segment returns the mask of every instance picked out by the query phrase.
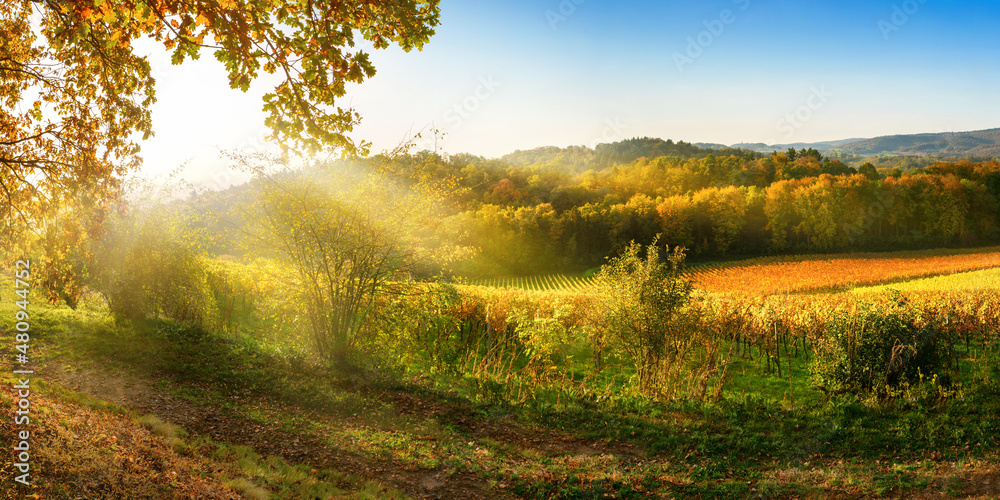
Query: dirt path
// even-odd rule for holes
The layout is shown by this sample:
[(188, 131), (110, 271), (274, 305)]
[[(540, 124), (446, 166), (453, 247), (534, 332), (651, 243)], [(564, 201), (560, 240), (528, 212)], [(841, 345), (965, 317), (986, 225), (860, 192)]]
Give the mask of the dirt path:
[(472, 474), (418, 471), (409, 470), (407, 465), (388, 460), (383, 461), (333, 448), (313, 436), (289, 433), (245, 419), (225, 415), (216, 408), (197, 405), (152, 386), (149, 382), (93, 368), (78, 369), (56, 362), (50, 362), (45, 368), (44, 377), (76, 391), (123, 406), (137, 412), (154, 415), (162, 420), (182, 427), (190, 433), (209, 436), (214, 440), (246, 446), (263, 455), (277, 455), (292, 463), (304, 463), (316, 468), (328, 468), (367, 479), (380, 481), (417, 499), (497, 499), (512, 498), (501, 491), (488, 490), (484, 480)]
[(484, 419), (473, 417), (471, 408), (455, 405), (451, 405), (399, 391), (391, 391), (381, 394), (383, 398), (392, 403), (400, 414), (417, 416), (425, 419), (436, 418), (443, 422), (451, 423), (473, 438), (487, 438), (514, 445), (522, 449), (532, 449), (546, 454), (571, 455), (596, 455), (611, 454), (621, 457), (624, 463), (638, 461), (646, 457), (644, 451), (636, 444), (614, 441), (590, 440), (565, 433), (535, 428), (530, 428), (506, 418)]

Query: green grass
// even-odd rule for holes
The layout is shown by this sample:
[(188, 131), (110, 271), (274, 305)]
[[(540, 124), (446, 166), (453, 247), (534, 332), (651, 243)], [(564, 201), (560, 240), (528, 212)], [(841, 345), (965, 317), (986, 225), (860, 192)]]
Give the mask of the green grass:
[[(889, 406), (873, 406), (849, 397), (826, 398), (808, 385), (805, 357), (782, 358), (782, 378), (758, 355), (736, 358), (729, 370), (731, 378), (721, 401), (661, 403), (617, 391), (630, 372), (607, 378), (608, 392), (578, 394), (541, 391), (522, 405), (486, 404), (476, 398), (473, 383), (461, 374), (414, 380), (381, 375), (377, 371), (339, 372), (275, 351), (258, 339), (200, 331), (165, 321), (154, 321), (137, 328), (117, 326), (96, 306), (87, 303), (79, 310), (39, 307), (35, 317), (41, 350), (47, 357), (162, 381), (157, 386), (206, 407), (225, 409), (225, 415), (321, 442), (336, 453), (351, 455), (371, 467), (417, 476), (434, 474), (479, 484), (483, 492), (502, 491), (525, 498), (643, 498), (651, 496), (734, 498), (765, 496), (897, 495), (947, 487), (958, 495), (962, 490), (958, 475), (931, 471), (922, 465), (928, 460), (996, 464), (1000, 432), (1000, 406), (996, 385), (979, 385), (959, 399), (901, 401)], [(320, 497), (344, 490), (358, 497), (392, 498), (399, 493), (346, 472), (329, 471), (318, 475), (305, 465), (222, 442), (215, 447), (222, 458), (239, 464), (246, 479), (233, 478), (231, 485), (252, 499), (262, 487), (280, 497), (295, 498), (292, 492), (315, 479), (312, 491)], [(194, 450), (200, 440), (149, 419), (144, 424)], [(962, 378), (971, 380), (979, 374), (974, 367), (999, 366), (996, 345), (991, 352), (967, 352), (994, 360), (974, 364), (965, 361)], [(91, 401), (92, 408), (116, 411)]]

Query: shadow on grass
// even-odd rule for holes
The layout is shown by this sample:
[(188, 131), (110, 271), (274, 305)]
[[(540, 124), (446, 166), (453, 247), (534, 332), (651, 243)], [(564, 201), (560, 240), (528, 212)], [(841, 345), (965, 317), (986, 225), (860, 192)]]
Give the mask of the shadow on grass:
[[(880, 472), (875, 461), (949, 460), (990, 456), (1000, 445), (1000, 401), (994, 389), (983, 387), (967, 391), (963, 399), (932, 403), (917, 401), (872, 408), (846, 396), (791, 407), (747, 391), (715, 403), (691, 402), (660, 403), (640, 398), (615, 397), (600, 402), (579, 398), (554, 404), (541, 400), (518, 406), (477, 404), (450, 391), (385, 379), (361, 377), (268, 352), (254, 341), (216, 335), (164, 321), (154, 321), (134, 330), (117, 329), (109, 322), (75, 321), (53, 334), (55, 341), (72, 350), (82, 350), (109, 365), (172, 380), (189, 389), (189, 398), (209, 405), (216, 396), (271, 399), (306, 409), (346, 416), (376, 408), (390, 414), (397, 410), (388, 392), (410, 394), (419, 399), (447, 404), (453, 411), (440, 415), (443, 426), (470, 419), (485, 423), (509, 416), (525, 425), (563, 432), (592, 442), (632, 443), (658, 462), (653, 466), (623, 457), (623, 479), (569, 477), (554, 479), (527, 479), (508, 474), (512, 492), (522, 497), (549, 498), (642, 498), (658, 488), (682, 496), (740, 498), (750, 495), (797, 495), (810, 493), (790, 482), (780, 484), (768, 479), (776, 469), (808, 467), (811, 462), (862, 461), (875, 489), (920, 488), (924, 484), (903, 472)], [(774, 386), (772, 393), (785, 381), (747, 380), (746, 388)], [(793, 367), (793, 376), (801, 376), (803, 367)]]

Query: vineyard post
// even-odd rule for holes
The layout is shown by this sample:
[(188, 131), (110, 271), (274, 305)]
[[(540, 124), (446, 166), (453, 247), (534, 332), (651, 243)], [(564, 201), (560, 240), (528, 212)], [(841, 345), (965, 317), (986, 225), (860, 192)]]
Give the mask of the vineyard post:
[(763, 334), (763, 338), (761, 342), (760, 351), (760, 356), (766, 359), (767, 373), (772, 374), (772, 362), (769, 347), (770, 341), (768, 334), (766, 326)]
[(794, 356), (797, 360), (798, 358), (798, 352), (799, 348), (794, 331), (790, 330), (788, 336), (791, 342), (791, 344), (794, 348)]
[(777, 372), (779, 378), (783, 378), (780, 363), (780, 350), (779, 335), (777, 327), (777, 321), (773, 322), (774, 336), (774, 361), (776, 366)]
[[(789, 379), (790, 387), (789, 391), (791, 404), (794, 405), (794, 401), (792, 397), (793, 371), (792, 368), (792, 354), (787, 344), (787, 339), (791, 337), (792, 344), (795, 344), (794, 339), (794, 333), (790, 328), (786, 335), (786, 354), (787, 362), (786, 366), (789, 374)], [(797, 347), (796, 349), (796, 359), (797, 357)]]

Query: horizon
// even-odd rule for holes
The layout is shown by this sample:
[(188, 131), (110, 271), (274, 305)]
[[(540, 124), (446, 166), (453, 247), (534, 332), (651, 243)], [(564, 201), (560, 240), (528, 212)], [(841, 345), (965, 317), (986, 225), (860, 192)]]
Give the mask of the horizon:
[[(693, 143), (738, 144), (796, 144), (924, 133), (975, 131), (997, 128), (995, 117), (1000, 108), (991, 84), (1000, 71), (988, 65), (1000, 47), (1000, 37), (988, 24), (1000, 14), (1000, 6), (964, 1), (944, 5), (918, 0), (867, 3), (852, 1), (829, 5), (800, 5), (786, 1), (728, 0), (692, 5), (666, 5), (651, 1), (610, 5), (583, 0), (568, 0), (465, 3), (443, 0), (440, 26), (423, 51), (367, 50), (378, 74), (360, 85), (351, 84), (341, 102), (361, 112), (362, 122), (350, 136), (373, 142), (372, 153), (394, 147), (406, 137), (434, 127), (444, 131), (441, 151), (495, 158), (517, 150), (608, 143), (634, 137), (653, 137)], [(265, 74), (245, 94), (229, 89), (220, 64), (209, 57), (172, 67), (163, 48), (150, 44), (147, 50), (158, 82), (158, 102), (154, 107), (154, 138), (143, 144), (144, 175), (166, 174), (190, 158), (186, 177), (224, 177), (225, 163), (217, 158), (219, 149), (267, 150), (260, 96), (270, 88)], [(416, 149), (433, 149), (427, 133)]]

